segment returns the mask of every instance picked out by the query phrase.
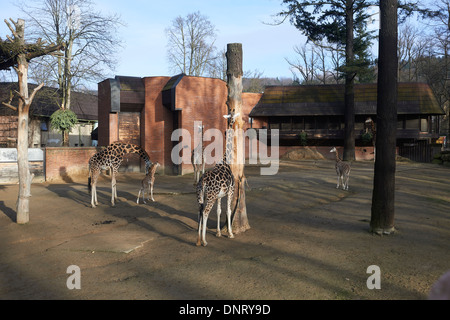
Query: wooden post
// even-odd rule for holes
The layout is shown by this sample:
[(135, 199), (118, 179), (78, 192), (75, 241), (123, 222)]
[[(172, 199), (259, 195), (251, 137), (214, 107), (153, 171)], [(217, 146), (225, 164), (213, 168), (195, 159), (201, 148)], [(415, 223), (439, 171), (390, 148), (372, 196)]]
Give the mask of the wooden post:
[(226, 54), (227, 60), (227, 82), (228, 94), (227, 101), (228, 111), (235, 114), (239, 114), (234, 123), (234, 128), (233, 158), (231, 166), (235, 181), (235, 191), (234, 196), (235, 202), (235, 207), (232, 219), (232, 223), (233, 233), (237, 234), (245, 231), (250, 228), (248, 221), (246, 208), (245, 195), (245, 190), (244, 186), (245, 182), (244, 168), (245, 164), (243, 123), (242, 116), (242, 87), (243, 65), (243, 61), (242, 44), (238, 43), (232, 43), (227, 45), (227, 50)]

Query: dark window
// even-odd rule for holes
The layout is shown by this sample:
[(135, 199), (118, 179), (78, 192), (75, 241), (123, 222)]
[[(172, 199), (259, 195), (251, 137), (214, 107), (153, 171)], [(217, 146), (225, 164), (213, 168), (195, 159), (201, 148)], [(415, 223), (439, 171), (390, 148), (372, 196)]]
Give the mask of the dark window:
[(302, 130), (304, 129), (304, 125), (303, 118), (301, 117), (293, 117), (292, 120), (292, 129), (295, 130)]
[(305, 117), (305, 130), (314, 130), (315, 128), (315, 121), (314, 117)]
[(328, 129), (328, 121), (327, 117), (317, 117), (316, 120), (316, 129)]
[(343, 121), (342, 117), (338, 116), (333, 116), (329, 117), (329, 127), (327, 127), (331, 130), (340, 130), (341, 128), (341, 123), (343, 123)]

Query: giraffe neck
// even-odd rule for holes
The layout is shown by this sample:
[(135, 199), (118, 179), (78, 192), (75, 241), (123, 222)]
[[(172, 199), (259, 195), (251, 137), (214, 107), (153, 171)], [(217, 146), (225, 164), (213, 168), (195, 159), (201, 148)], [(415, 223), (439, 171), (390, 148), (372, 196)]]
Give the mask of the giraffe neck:
[(149, 175), (153, 176), (155, 173), (157, 168), (157, 164), (155, 162), (150, 168), (148, 175)]
[(234, 131), (231, 126), (230, 128), (226, 130), (226, 141), (225, 152), (223, 156), (223, 163), (231, 164), (233, 157), (233, 143)]
[(146, 151), (141, 147), (137, 145), (131, 144), (127, 144), (123, 143), (122, 146), (122, 155), (128, 153), (133, 153), (137, 154), (145, 161), (146, 165), (146, 173), (148, 173), (152, 164), (148, 155)]
[(336, 158), (336, 162), (342, 161), (341, 160), (339, 157), (339, 156), (337, 149), (335, 152)]

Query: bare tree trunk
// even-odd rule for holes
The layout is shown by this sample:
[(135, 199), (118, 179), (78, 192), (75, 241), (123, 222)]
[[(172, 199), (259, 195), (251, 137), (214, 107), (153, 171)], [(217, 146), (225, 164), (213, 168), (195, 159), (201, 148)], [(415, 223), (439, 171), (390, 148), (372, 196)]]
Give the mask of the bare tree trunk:
[(227, 103), (229, 111), (239, 115), (236, 119), (234, 126), (233, 160), (231, 166), (235, 181), (235, 191), (236, 207), (233, 214), (232, 223), (233, 233), (239, 233), (244, 232), (250, 228), (247, 216), (245, 197), (245, 190), (244, 186), (245, 182), (244, 168), (245, 164), (244, 145), (243, 125), (242, 114), (242, 89), (243, 63), (242, 44), (238, 43), (227, 44), (227, 80), (228, 94)]
[[(22, 224), (29, 222), (29, 199), (31, 195), (31, 182), (33, 177), (29, 171), (28, 152), (28, 112), (29, 104), (28, 107), (23, 99), (28, 98), (28, 87), (27, 83), (28, 63), (24, 54), (19, 54), (18, 59), (18, 66), (16, 70), (18, 75), (19, 92), (21, 97), (18, 103), (18, 133), (17, 150), (18, 164), (19, 186), (19, 192), (16, 210), (17, 210), (16, 221), (17, 223)], [(25, 46), (24, 37), (25, 20), (18, 20), (17, 24), (15, 24), (17, 35), (17, 39), (20, 45)]]
[[(70, 34), (70, 38), (65, 49), (64, 60), (63, 86), (61, 89), (62, 99), (62, 109), (70, 110), (71, 106), (71, 64), (72, 56), (73, 40)], [(69, 130), (64, 130), (62, 134), (63, 136), (63, 141), (62, 145), (65, 147), (69, 147)]]
[[(2, 66), (3, 69), (13, 65), (17, 73), (18, 77), (19, 92), (18, 107), (16, 108), (8, 103), (4, 103), (7, 107), (18, 111), (18, 126), (17, 155), (19, 182), (19, 190), (18, 199), (16, 205), (16, 222), (23, 225), (29, 221), (29, 199), (31, 196), (31, 185), (33, 177), (29, 170), (28, 151), (28, 131), (29, 109), (36, 92), (42, 88), (43, 83), (36, 87), (30, 96), (28, 90), (28, 61), (35, 57), (59, 50), (62, 46), (58, 46), (40, 50), (34, 48), (28, 53), (24, 38), (25, 21), (19, 18), (17, 22), (11, 21), (14, 25), (14, 28), (5, 20), (15, 39), (11, 40), (20, 50), (17, 56), (12, 56), (8, 65)], [(38, 40), (37, 45), (43, 44)]]
[(355, 139), (354, 126), (355, 118), (354, 95), (354, 78), (355, 76), (354, 71), (348, 69), (353, 69), (354, 58), (353, 41), (353, 1), (349, 0), (346, 0), (346, 64), (345, 87), (345, 112), (344, 147), (343, 160), (348, 161), (355, 160)]
[(376, 154), (373, 195), (372, 202), (370, 228), (371, 232), (379, 234), (388, 234), (394, 231), (395, 196), (396, 146), (397, 98), (397, 79), (398, 81), (397, 69), (397, 0), (386, 0), (380, 2), (380, 25), (379, 48), (379, 63), (377, 113), (377, 127)]

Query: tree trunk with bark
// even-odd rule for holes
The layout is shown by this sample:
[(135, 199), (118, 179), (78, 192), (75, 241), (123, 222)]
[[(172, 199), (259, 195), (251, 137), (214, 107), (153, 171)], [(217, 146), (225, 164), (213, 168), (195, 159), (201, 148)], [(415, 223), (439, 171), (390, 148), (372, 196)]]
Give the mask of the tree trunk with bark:
[(346, 61), (345, 84), (345, 110), (344, 119), (345, 123), (343, 160), (348, 161), (355, 160), (355, 135), (354, 128), (355, 118), (354, 95), (354, 80), (355, 74), (353, 68), (354, 59), (353, 40), (353, 1), (347, 0), (346, 3)]
[(371, 232), (379, 234), (389, 234), (394, 231), (395, 195), (396, 148), (397, 105), (397, 0), (386, 0), (380, 2), (380, 20), (379, 53), (378, 91), (377, 110), (377, 131), (373, 196), (372, 202), (370, 228)]
[(227, 50), (226, 54), (227, 60), (227, 85), (228, 91), (227, 104), (229, 111), (235, 114), (239, 114), (234, 123), (234, 131), (233, 158), (231, 166), (235, 181), (235, 205), (232, 222), (233, 233), (237, 234), (245, 231), (250, 228), (247, 215), (245, 196), (245, 181), (244, 168), (245, 164), (243, 123), (242, 116), (242, 87), (243, 65), (243, 61), (242, 44), (238, 43), (232, 43), (227, 45)]

